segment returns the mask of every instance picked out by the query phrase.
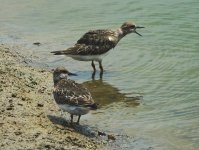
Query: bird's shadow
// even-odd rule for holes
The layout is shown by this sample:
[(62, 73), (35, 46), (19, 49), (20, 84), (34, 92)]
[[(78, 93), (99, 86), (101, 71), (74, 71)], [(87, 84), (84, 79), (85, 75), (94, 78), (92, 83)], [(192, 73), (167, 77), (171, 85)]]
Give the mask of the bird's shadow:
[(101, 79), (97, 80), (94, 80), (86, 81), (82, 83), (86, 88), (88, 88), (91, 94), (93, 99), (94, 99), (96, 103), (100, 104), (100, 106), (105, 106), (109, 105), (113, 103), (121, 102), (125, 103), (127, 107), (136, 107), (140, 105), (141, 101), (143, 98), (142, 93), (134, 93), (134, 95), (130, 96), (128, 96), (128, 93), (124, 93), (120, 92), (120, 90), (116, 87)]
[(92, 127), (87, 126), (89, 125), (81, 125), (75, 124), (71, 125), (69, 121), (68, 121), (64, 118), (57, 116), (51, 115), (47, 115), (48, 118), (53, 124), (58, 125), (64, 127), (67, 131), (67, 129), (71, 129), (75, 131), (76, 132), (77, 132), (88, 137), (91, 137), (92, 138), (97, 136), (97, 130), (92, 128)]

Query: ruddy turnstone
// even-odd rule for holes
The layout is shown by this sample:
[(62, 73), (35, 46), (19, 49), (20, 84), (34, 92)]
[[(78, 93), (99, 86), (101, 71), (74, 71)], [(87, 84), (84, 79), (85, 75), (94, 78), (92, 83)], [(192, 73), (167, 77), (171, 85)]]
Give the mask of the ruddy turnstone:
[(71, 73), (63, 67), (59, 67), (55, 69), (53, 73), (54, 86), (54, 90), (53, 92), (54, 98), (59, 107), (64, 111), (65, 111), (71, 114), (71, 125), (73, 122), (73, 115), (77, 115), (78, 117), (78, 119), (76, 123), (79, 124), (80, 119), (81, 115), (85, 115), (86, 114), (91, 110), (97, 109), (97, 105), (92, 98), (91, 94), (90, 93), (87, 88), (86, 88), (72, 80), (68, 79), (67, 80), (68, 75), (76, 75), (72, 73)]
[(142, 27), (138, 26), (131, 22), (124, 22), (121, 27), (115, 30), (109, 29), (90, 30), (81, 37), (74, 46), (69, 48), (65, 50), (58, 51), (54, 51), (50, 52), (55, 54), (53, 55), (65, 55), (70, 57), (76, 60), (83, 61), (90, 61), (95, 73), (96, 69), (95, 66), (94, 61), (98, 61), (99, 63), (99, 67), (101, 71), (102, 74), (103, 72), (102, 61), (102, 57), (107, 54), (108, 51), (116, 46), (119, 41), (125, 36), (130, 33), (135, 33), (139, 35), (139, 36), (143, 36), (137, 32), (136, 29), (143, 28), (145, 27)]

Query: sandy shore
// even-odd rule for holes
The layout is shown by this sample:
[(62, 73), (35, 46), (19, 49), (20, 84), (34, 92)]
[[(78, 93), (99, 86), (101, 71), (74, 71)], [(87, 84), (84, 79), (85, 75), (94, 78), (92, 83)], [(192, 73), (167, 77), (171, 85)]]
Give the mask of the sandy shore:
[(105, 129), (99, 129), (96, 127), (90, 127), (84, 123), (73, 127), (68, 123), (69, 115), (62, 116), (58, 107), (54, 101), (52, 93), (53, 87), (52, 72), (35, 66), (31, 61), (31, 60), (16, 51), (16, 48), (23, 52), (23, 48), (14, 46), (1, 44), (0, 47), (0, 148), (4, 150), (14, 150), (18, 149), (29, 150), (37, 149), (42, 150), (46, 149), (69, 150), (73, 149), (76, 150), (89, 149), (93, 150), (104, 149), (125, 149), (129, 150), (136, 149), (134, 150), (140, 149), (149, 150), (153, 149), (153, 146), (140, 137), (130, 137), (126, 135), (122, 135), (117, 133), (111, 133)]
[(61, 117), (58, 107), (54, 104), (52, 93), (53, 85), (51, 72), (43, 69), (31, 67), (27, 62), (25, 58), (13, 50), (13, 48), (2, 44), (0, 47), (0, 107), (0, 147), (5, 150), (8, 149), (57, 149), (103, 149), (101, 145), (92, 138), (92, 134), (90, 131), (89, 133), (80, 127), (73, 128), (68, 125), (65, 119)]

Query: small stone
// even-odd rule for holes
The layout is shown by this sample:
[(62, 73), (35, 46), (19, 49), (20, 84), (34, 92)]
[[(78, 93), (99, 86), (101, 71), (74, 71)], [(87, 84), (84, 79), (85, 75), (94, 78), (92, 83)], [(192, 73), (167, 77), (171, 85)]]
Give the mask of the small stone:
[(39, 84), (35, 81), (32, 81), (31, 84), (35, 85)]
[(35, 139), (36, 138), (42, 133), (38, 132), (35, 134), (34, 135)]
[(13, 110), (13, 107), (10, 107), (10, 106), (5, 109), (7, 110)]
[(39, 107), (43, 107), (44, 105), (45, 104), (38, 103), (37, 106)]
[(115, 136), (113, 135), (108, 135), (108, 140), (116, 140)]
[(47, 71), (43, 69), (38, 72), (42, 72), (42, 73)]
[(8, 102), (11, 103), (14, 101), (11, 99), (9, 99)]
[(38, 117), (43, 117), (43, 113), (41, 113), (36, 116)]
[(23, 104), (19, 103), (18, 104), (18, 105), (23, 106)]
[(22, 101), (25, 101), (27, 99), (24, 97), (22, 97)]
[(50, 149), (51, 146), (47, 144), (43, 147)]
[(106, 136), (106, 133), (104, 132), (98, 131), (98, 136)]
[(42, 44), (39, 42), (34, 42), (33, 45), (41, 46), (40, 45)]
[(2, 127), (4, 123), (0, 122), (0, 127)]
[(10, 107), (14, 107), (14, 105), (12, 104), (10, 104)]
[(21, 135), (23, 133), (21, 131), (17, 131), (13, 133), (15, 133), (15, 135)]
[(8, 114), (8, 117), (16, 117), (12, 114)]
[(37, 91), (40, 93), (44, 93), (46, 89), (46, 87), (43, 87)]
[(12, 93), (11, 97), (12, 96), (13, 97), (17, 97), (17, 93)]

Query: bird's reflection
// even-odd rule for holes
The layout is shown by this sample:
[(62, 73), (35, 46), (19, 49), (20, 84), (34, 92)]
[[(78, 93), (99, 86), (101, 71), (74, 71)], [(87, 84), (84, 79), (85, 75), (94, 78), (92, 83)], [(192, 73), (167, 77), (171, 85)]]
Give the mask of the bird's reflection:
[(128, 106), (130, 106), (134, 107), (139, 105), (140, 103), (139, 99), (140, 100), (142, 96), (129, 97), (125, 94), (124, 93), (120, 93), (119, 89), (118, 89), (115, 87), (114, 87), (108, 83), (103, 81), (104, 80), (101, 79), (97, 80), (93, 80), (84, 82), (83, 85), (88, 88), (91, 93), (94, 100), (102, 106), (104, 106), (108, 105), (112, 103), (119, 102), (127, 102), (128, 104)]
[[(92, 76), (91, 75), (92, 80), (95, 80), (96, 71), (93, 71)], [(100, 71), (99, 76), (100, 80), (102, 80), (103, 76), (103, 71)]]

